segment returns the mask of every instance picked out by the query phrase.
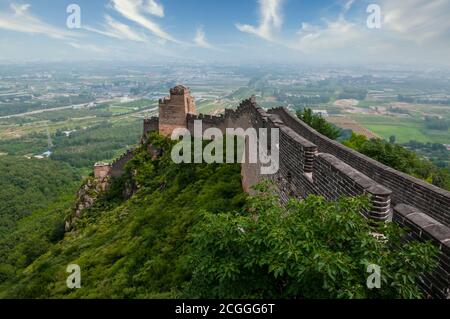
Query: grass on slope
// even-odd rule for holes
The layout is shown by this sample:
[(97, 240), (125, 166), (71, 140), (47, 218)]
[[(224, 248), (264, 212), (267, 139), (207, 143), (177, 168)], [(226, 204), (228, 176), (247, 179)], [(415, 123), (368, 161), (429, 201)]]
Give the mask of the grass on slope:
[[(239, 165), (176, 165), (170, 159), (168, 142), (160, 140), (166, 151), (162, 158), (152, 161), (149, 154), (143, 149), (130, 165), (130, 172), (137, 172), (134, 176), (128, 175), (128, 181), (116, 181), (116, 186), (90, 209), (78, 223), (77, 231), (66, 235), (64, 239), (57, 243), (50, 243), (48, 233), (41, 235), (48, 248), (42, 255), (24, 269), (16, 268), (13, 275), (0, 286), (0, 297), (35, 298), (156, 298), (177, 297), (190, 276), (186, 260), (189, 249), (188, 232), (200, 217), (202, 211), (216, 212), (231, 211), (241, 208), (245, 200), (241, 185)], [(69, 290), (66, 285), (66, 269), (69, 264), (77, 264), (81, 267), (82, 289)], [(122, 200), (121, 196), (124, 185), (132, 180), (139, 186), (136, 194), (130, 200)], [(15, 265), (5, 265), (5, 261), (18, 250), (14, 248), (0, 262), (0, 276), (2, 267), (10, 272)], [(58, 215), (58, 208), (53, 214)]]

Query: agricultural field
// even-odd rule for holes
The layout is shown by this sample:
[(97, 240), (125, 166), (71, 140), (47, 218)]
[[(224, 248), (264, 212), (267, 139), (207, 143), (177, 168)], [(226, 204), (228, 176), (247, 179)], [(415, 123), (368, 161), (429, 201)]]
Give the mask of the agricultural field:
[(445, 121), (450, 121), (450, 107), (436, 106), (430, 106), (412, 105), (404, 109), (409, 114), (369, 114), (359, 113), (345, 114), (365, 127), (384, 138), (387, 139), (394, 135), (398, 143), (406, 143), (412, 140), (424, 143), (428, 142), (433, 143), (450, 144), (450, 129), (429, 129), (425, 120), (425, 116), (436, 117), (440, 117)]
[(100, 161), (110, 161), (118, 156), (138, 142), (142, 132), (142, 121), (145, 116), (154, 114), (155, 101), (144, 99), (139, 99), (134, 101), (125, 101), (117, 100), (99, 104), (91, 108), (68, 109), (42, 113), (16, 118), (4, 119), (0, 120), (0, 153), (4, 156), (20, 156), (31, 159), (40, 158), (46, 151), (50, 151), (52, 160), (68, 164), (84, 175), (90, 174), (94, 163)]

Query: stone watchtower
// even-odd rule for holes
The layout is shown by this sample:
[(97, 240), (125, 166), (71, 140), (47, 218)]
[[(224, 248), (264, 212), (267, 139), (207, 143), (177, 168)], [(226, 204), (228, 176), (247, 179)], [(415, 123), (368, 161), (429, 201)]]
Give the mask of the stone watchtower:
[(94, 176), (97, 180), (102, 181), (103, 181), (110, 175), (112, 167), (110, 164), (106, 163), (96, 163), (94, 166)]
[(187, 128), (187, 114), (196, 114), (195, 102), (193, 97), (190, 94), (189, 88), (180, 85), (170, 89), (170, 96), (159, 100), (159, 132), (161, 135), (170, 137), (174, 129), (179, 128)]

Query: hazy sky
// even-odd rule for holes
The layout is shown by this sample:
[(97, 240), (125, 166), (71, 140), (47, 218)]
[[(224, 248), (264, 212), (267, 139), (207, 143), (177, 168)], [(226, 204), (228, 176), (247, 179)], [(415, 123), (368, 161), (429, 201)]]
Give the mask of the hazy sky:
[[(56, 0), (0, 0), (0, 60), (28, 61), (33, 60), (83, 60), (90, 59), (162, 62), (182, 59), (202, 62), (237, 63), (262, 62), (329, 63), (371, 63), (450, 64), (450, 0), (282, 0)], [(69, 4), (77, 4), (81, 9), (81, 28), (69, 29), (65, 23), (69, 15), (66, 11)], [(366, 11), (370, 4), (377, 4), (381, 9), (381, 28), (368, 28), (367, 21), (370, 14)]]

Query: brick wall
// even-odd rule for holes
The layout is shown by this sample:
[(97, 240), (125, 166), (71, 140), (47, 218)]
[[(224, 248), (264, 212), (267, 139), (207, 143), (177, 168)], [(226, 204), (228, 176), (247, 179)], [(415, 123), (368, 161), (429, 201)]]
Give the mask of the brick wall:
[(428, 297), (433, 298), (450, 299), (450, 228), (437, 221), (414, 207), (403, 204), (399, 204), (394, 209), (394, 221), (407, 228), (409, 231), (404, 240), (431, 241), (439, 250), (439, 265), (436, 271), (425, 274), (421, 279), (421, 286)]
[(97, 180), (101, 181), (105, 180), (105, 178), (109, 176), (111, 171), (111, 166), (110, 164), (102, 163), (96, 163), (94, 167), (94, 176)]
[(145, 136), (150, 132), (158, 132), (159, 130), (159, 118), (157, 117), (151, 117), (153, 118), (145, 119), (144, 121), (143, 136)]
[(169, 136), (170, 137), (174, 129), (181, 128), (186, 128), (186, 119), (188, 114), (196, 114), (194, 99), (191, 96), (188, 88), (183, 86), (178, 86), (170, 90), (170, 96), (159, 100), (159, 131), (161, 135)]
[(134, 157), (134, 153), (133, 150), (128, 150), (128, 151), (118, 158), (111, 164), (111, 168), (110, 175), (115, 178), (120, 177), (125, 173), (125, 165)]
[(402, 203), (416, 207), (447, 226), (450, 224), (450, 192), (444, 190), (434, 186), (421, 180), (395, 170), (382, 164), (320, 134), (302, 122), (293, 114), (284, 108), (278, 108), (268, 111), (280, 116), (284, 123), (300, 135), (317, 145), (319, 152), (325, 152), (333, 155), (374, 180), (384, 186), (392, 190), (392, 201), (394, 205)]
[[(379, 220), (387, 220), (390, 216), (390, 201), (391, 191), (330, 154), (319, 154), (317, 146), (285, 124), (280, 116), (266, 112), (251, 99), (243, 101), (236, 110), (227, 110), (223, 116), (187, 115), (187, 126), (193, 136), (194, 134), (194, 120), (202, 120), (203, 130), (213, 127), (220, 128), (224, 134), (227, 128), (241, 128), (245, 130), (249, 128), (278, 128), (280, 132), (280, 168), (277, 174), (271, 176), (260, 176), (261, 164), (252, 164), (247, 161), (242, 164), (242, 181), (244, 190), (251, 193), (252, 186), (256, 185), (265, 177), (275, 181), (277, 191), (283, 203), (291, 197), (305, 198), (310, 194), (320, 195), (330, 200), (334, 200), (341, 196), (350, 196), (368, 194), (372, 199), (374, 210), (367, 213), (369, 217)], [(275, 146), (269, 144), (269, 149)]]

